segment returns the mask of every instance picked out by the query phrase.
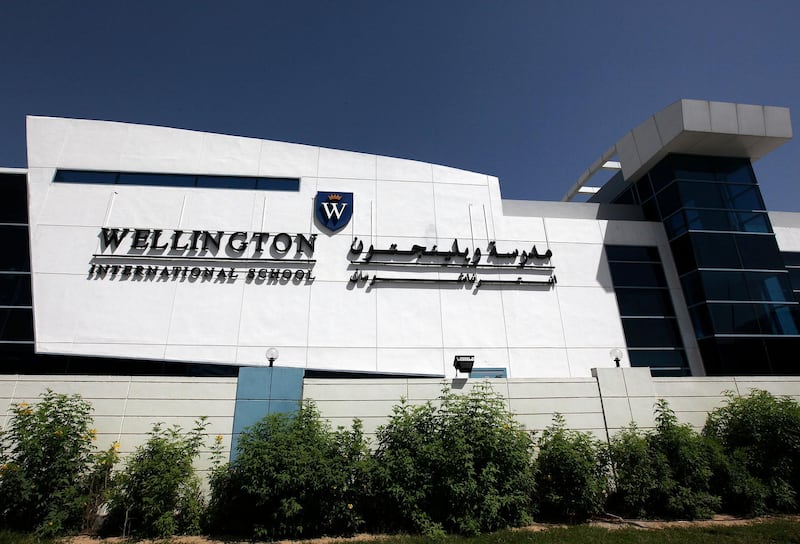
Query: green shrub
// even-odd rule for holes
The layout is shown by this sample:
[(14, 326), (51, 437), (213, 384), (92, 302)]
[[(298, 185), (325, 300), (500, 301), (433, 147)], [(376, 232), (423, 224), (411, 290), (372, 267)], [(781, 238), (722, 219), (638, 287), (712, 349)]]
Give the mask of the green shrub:
[[(91, 405), (78, 395), (64, 395), (48, 390), (35, 405), (20, 403), (12, 406), (12, 416), (8, 427), (0, 436), (0, 525), (17, 530), (34, 531), (41, 536), (51, 536), (79, 530), (90, 522), (97, 502), (95, 498), (103, 493), (101, 482), (91, 480), (90, 475), (106, 469), (101, 457), (95, 458), (92, 453), (96, 433), (92, 428)], [(106, 459), (112, 466), (114, 460)]]
[(560, 414), (556, 414), (552, 425), (544, 430), (538, 442), (538, 455), (536, 461), (536, 481), (538, 513), (542, 519), (580, 522), (602, 511), (608, 487), (606, 454), (604, 445), (589, 434), (567, 429), (564, 419)]
[(711, 482), (715, 474), (714, 465), (719, 460), (718, 451), (713, 444), (697, 433), (688, 425), (678, 424), (676, 416), (665, 400), (659, 400), (656, 406), (656, 429), (652, 432), (643, 433), (632, 427), (615, 436), (610, 445), (610, 458), (613, 471), (613, 491), (609, 500), (609, 507), (622, 515), (640, 517), (658, 517), (670, 519), (692, 519), (709, 517), (720, 508), (720, 497), (711, 492)]
[(756, 515), (770, 511), (787, 512), (796, 512), (798, 508), (797, 494), (800, 489), (800, 404), (788, 397), (777, 398), (765, 391), (753, 389), (747, 397), (739, 397), (729, 394), (726, 405), (709, 413), (703, 434), (719, 442), (728, 459), (724, 478), (720, 482), (726, 508), (736, 513)]
[(199, 534), (204, 507), (204, 500), (199, 480), (193, 468), (193, 463), (204, 441), (207, 422), (202, 417), (191, 431), (185, 432), (177, 426), (164, 430), (161, 423), (155, 424), (146, 443), (138, 448), (126, 461), (125, 468), (114, 476), (113, 487), (109, 503), (109, 512), (104, 531), (126, 535), (166, 537), (175, 534)]
[(488, 384), (477, 384), (468, 394), (458, 395), (446, 388), (438, 400), (438, 408), (432, 403), (413, 406), (404, 401), (395, 407), (388, 423), (378, 430), (378, 445), (374, 455), (373, 476), (375, 514), (372, 518), (374, 528), (386, 530), (420, 532), (430, 536), (451, 532), (471, 535), (530, 522), (531, 496), (534, 486), (531, 436), (515, 422), (503, 399), (496, 394)]
[(608, 509), (625, 517), (646, 518), (653, 510), (651, 502), (661, 483), (660, 473), (664, 473), (655, 463), (653, 452), (650, 446), (649, 436), (632, 424), (629, 428), (622, 430), (611, 439), (609, 446), (609, 456), (611, 463), (613, 479), (607, 505)]
[(210, 530), (215, 533), (238, 534), (260, 538), (306, 538), (326, 534), (351, 535), (363, 525), (362, 513), (368, 452), (359, 421), (354, 422), (352, 429), (332, 431), (320, 417), (313, 403), (306, 401), (297, 414), (270, 414), (240, 435), (235, 460), (215, 470), (212, 479), (212, 497), (210, 511)]

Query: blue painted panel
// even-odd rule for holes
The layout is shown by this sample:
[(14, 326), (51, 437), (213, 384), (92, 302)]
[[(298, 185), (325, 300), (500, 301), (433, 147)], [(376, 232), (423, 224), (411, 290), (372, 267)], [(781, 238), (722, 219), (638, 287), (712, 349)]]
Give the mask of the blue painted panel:
[(302, 396), (304, 369), (298, 368), (272, 368), (273, 372), (270, 397), (273, 399), (286, 400), (300, 400)]
[(261, 420), (268, 413), (269, 407), (269, 400), (237, 400), (235, 407), (233, 429), (234, 434), (240, 433), (245, 429)]
[(241, 399), (270, 399), (270, 388), (273, 368), (263, 367), (242, 367), (239, 371), (237, 386), (237, 401)]
[(269, 410), (269, 414), (278, 413), (296, 413), (299, 409), (301, 400), (274, 400), (270, 401)]

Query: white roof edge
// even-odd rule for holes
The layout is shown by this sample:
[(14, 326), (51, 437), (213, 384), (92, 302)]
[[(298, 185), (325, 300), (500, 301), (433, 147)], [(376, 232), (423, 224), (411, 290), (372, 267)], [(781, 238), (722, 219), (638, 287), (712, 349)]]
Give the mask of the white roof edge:
[(27, 174), (27, 168), (2, 167), (0, 167), (0, 174)]
[[(401, 157), (396, 157), (367, 152), (336, 148), (309, 144), (256, 137), (222, 133), (193, 129), (179, 128), (162, 125), (154, 125), (121, 121), (37, 115), (26, 115), (26, 124), (27, 134), (31, 133), (32, 128), (31, 124), (39, 122), (48, 123), (89, 123), (122, 128), (139, 127), (145, 129), (153, 129), (183, 133), (195, 135), (212, 136), (224, 138), (236, 138), (284, 146), (294, 146), (334, 152), (373, 157), (380, 159), (386, 159), (412, 162), (447, 170), (456, 173), (462, 173), (466, 175), (492, 176), (483, 172), (474, 171), (438, 163), (434, 163)], [(30, 150), (30, 137), (28, 142)]]

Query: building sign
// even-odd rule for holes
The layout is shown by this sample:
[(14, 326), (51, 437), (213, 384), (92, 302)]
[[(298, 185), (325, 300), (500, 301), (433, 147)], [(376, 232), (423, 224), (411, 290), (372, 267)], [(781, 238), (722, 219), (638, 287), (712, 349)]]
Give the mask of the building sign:
[(102, 227), (99, 232), (100, 252), (93, 254), (88, 274), (91, 279), (200, 281), (231, 282), (241, 277), (257, 283), (311, 283), (314, 279), (313, 272), (316, 235), (238, 231), (176, 230)]
[(319, 224), (331, 232), (335, 232), (340, 230), (348, 224), (353, 214), (353, 193), (329, 192), (318, 192), (315, 198), (314, 204), (315, 216)]
[[(476, 290), (482, 287), (503, 288), (537, 288), (554, 286), (557, 280), (549, 261), (553, 254), (551, 249), (541, 252), (534, 246), (529, 250), (498, 251), (496, 241), (490, 241), (485, 250), (475, 247), (472, 251), (468, 248), (461, 249), (458, 239), (454, 240), (449, 250), (440, 250), (437, 245), (430, 247), (414, 244), (408, 249), (398, 249), (397, 244), (392, 244), (386, 249), (376, 248), (372, 245), (365, 251), (363, 241), (354, 238), (350, 248), (350, 264), (354, 269), (349, 283), (370, 288), (377, 284), (407, 284), (416, 283), (439, 284), (454, 284), (472, 287)], [(448, 277), (431, 277), (403, 274), (385, 275), (385, 271), (407, 270), (411, 271), (424, 269), (434, 267), (444, 272), (454, 272)], [(481, 277), (481, 272), (492, 275), (489, 277)]]
[[(192, 281), (228, 283), (241, 279), (258, 284), (310, 284), (316, 279), (312, 272), (316, 262), (314, 253), (317, 235), (241, 231), (177, 230), (119, 227), (102, 227), (98, 234), (100, 252), (92, 255), (88, 275), (89, 279), (148, 281)], [(395, 242), (386, 248), (366, 247), (358, 237), (352, 239), (348, 254), (349, 284), (370, 289), (376, 285), (397, 286), (412, 284), (453, 285), (457, 287), (506, 289), (549, 288), (557, 283), (550, 249), (541, 251), (535, 246), (522, 249), (501, 250), (493, 240), (484, 247), (464, 248), (456, 238), (448, 250), (416, 244), (401, 250)], [(352, 194), (318, 193), (318, 220), (334, 226), (352, 217)]]

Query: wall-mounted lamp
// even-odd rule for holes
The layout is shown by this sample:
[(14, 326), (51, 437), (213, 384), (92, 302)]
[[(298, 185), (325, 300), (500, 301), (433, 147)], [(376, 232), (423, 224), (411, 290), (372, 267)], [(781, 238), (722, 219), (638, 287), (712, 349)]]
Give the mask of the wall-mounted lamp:
[(609, 353), (611, 358), (615, 363), (617, 368), (621, 367), (620, 366), (620, 362), (623, 356), (623, 354), (622, 350), (618, 348), (613, 348)]
[(269, 367), (273, 367), (273, 365), (274, 361), (278, 359), (279, 355), (279, 352), (277, 348), (272, 347), (267, 349), (266, 353), (266, 357), (269, 362)]
[(473, 369), (475, 357), (470, 355), (456, 355), (453, 364), (457, 371), (463, 373), (470, 373)]

